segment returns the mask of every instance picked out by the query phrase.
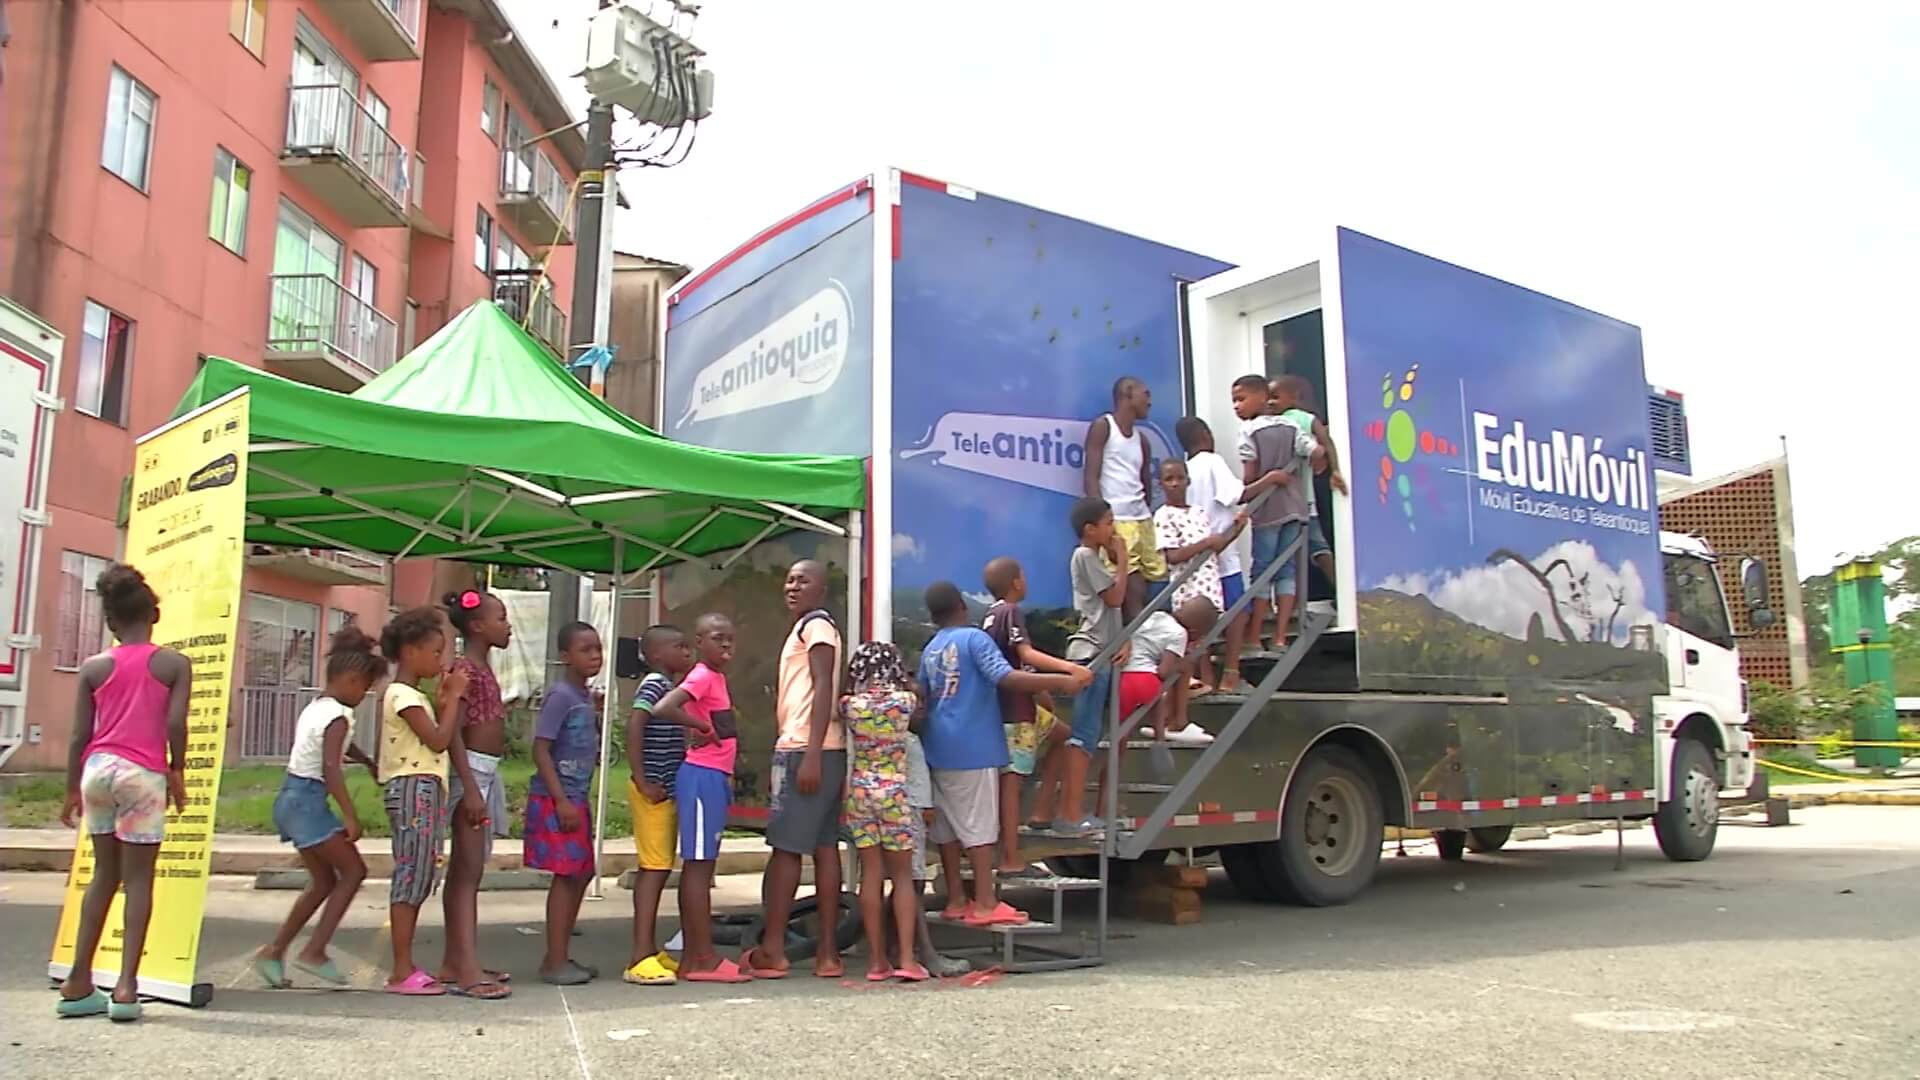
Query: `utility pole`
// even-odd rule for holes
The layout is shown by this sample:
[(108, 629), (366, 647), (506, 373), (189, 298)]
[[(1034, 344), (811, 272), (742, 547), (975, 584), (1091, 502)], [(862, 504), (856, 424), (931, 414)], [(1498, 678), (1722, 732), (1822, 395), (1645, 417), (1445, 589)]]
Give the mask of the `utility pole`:
[[(608, 316), (603, 280), (610, 286), (610, 244), (613, 205), (617, 199), (611, 144), (613, 105), (597, 101), (589, 108), (586, 141), (586, 169), (582, 172), (576, 202), (575, 251), (569, 360), (596, 344), (606, 344)], [(548, 629), (545, 651), (549, 684), (556, 677), (560, 663), (556, 633), (561, 626), (580, 618), (591, 597), (582, 595), (579, 576), (549, 571), (547, 578), (549, 590)]]

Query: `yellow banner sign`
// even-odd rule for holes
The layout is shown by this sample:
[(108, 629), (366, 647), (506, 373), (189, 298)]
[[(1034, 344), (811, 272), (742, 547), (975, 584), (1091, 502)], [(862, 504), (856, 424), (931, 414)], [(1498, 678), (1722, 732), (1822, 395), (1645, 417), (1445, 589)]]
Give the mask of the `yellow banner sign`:
[[(183, 812), (169, 808), (166, 831), (156, 861), (152, 918), (139, 970), (139, 991), (144, 995), (199, 1006), (211, 1000), (212, 986), (195, 978), (224, 748), (243, 566), (249, 399), (244, 388), (140, 438), (137, 442), (125, 561), (141, 571), (158, 596), (161, 616), (152, 636), (157, 644), (185, 653), (193, 667)], [(94, 874), (91, 838), (80, 832), (49, 970), (50, 976), (63, 979), (71, 968), (82, 897)], [(102, 987), (117, 982), (121, 956), (123, 894), (115, 896), (93, 964)]]

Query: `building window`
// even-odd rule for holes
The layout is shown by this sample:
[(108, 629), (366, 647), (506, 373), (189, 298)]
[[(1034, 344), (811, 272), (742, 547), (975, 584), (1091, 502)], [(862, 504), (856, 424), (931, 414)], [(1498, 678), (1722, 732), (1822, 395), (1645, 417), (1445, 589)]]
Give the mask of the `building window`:
[(85, 305), (74, 403), (79, 411), (117, 425), (124, 425), (126, 421), (124, 409), (130, 369), (130, 340), (133, 323), (123, 316), (89, 300)]
[(109, 95), (101, 160), (103, 167), (143, 192), (147, 190), (153, 127), (157, 100), (152, 91), (116, 65), (111, 69)]
[(267, 0), (230, 0), (230, 33), (258, 58), (264, 56), (264, 39), (267, 9)]
[(252, 171), (223, 148), (216, 148), (210, 215), (209, 235), (232, 252), (244, 256), (246, 227)]
[(496, 233), (496, 249), (494, 267), (494, 271), (524, 271), (530, 269), (531, 263), (529, 256), (508, 234), (505, 228), (497, 228)]
[(63, 551), (56, 636), (53, 645), (53, 664), (56, 669), (71, 670), (78, 668), (85, 660), (109, 647), (109, 637), (95, 587), (97, 578), (112, 563), (108, 559), (71, 551)]
[(473, 259), (476, 267), (484, 272), (489, 271), (492, 252), (495, 223), (484, 210), (476, 208), (476, 224), (475, 243)]
[(245, 678), (247, 686), (302, 688), (315, 686), (316, 643), (320, 620), (320, 609), (317, 605), (251, 592), (245, 596), (246, 640)]
[(481, 117), (481, 126), (485, 134), (490, 138), (495, 138), (498, 132), (503, 103), (501, 89), (489, 78), (484, 80), (483, 91), (483, 107)]

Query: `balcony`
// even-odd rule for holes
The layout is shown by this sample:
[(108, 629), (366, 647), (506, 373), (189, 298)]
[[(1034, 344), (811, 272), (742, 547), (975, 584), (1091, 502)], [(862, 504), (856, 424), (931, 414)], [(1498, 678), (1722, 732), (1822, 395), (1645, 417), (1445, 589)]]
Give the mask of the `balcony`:
[(317, 548), (296, 548), (256, 544), (250, 546), (247, 562), (249, 566), (267, 570), (294, 579), (326, 586), (384, 586), (387, 582), (387, 564), (349, 552)]
[(409, 194), (409, 223), (412, 229), (443, 240), (451, 240), (451, 232), (432, 218), (425, 208), (426, 173), (426, 158), (416, 151), (412, 157), (413, 167), (407, 179)]
[(412, 60), (420, 58), (420, 20), (422, 0), (321, 0), (321, 5), (346, 36), (372, 61)]
[(347, 88), (334, 85), (290, 86), (286, 144), (280, 160), (311, 191), (354, 227), (405, 227), (410, 223), (409, 158), (401, 146)]
[(543, 152), (524, 146), (517, 151), (511, 148), (502, 152), (500, 203), (500, 216), (514, 225), (518, 233), (537, 248), (573, 243), (572, 224), (568, 214), (568, 184)]
[(530, 334), (547, 347), (557, 360), (566, 361), (568, 350), (566, 317), (552, 297), (551, 282), (544, 282), (539, 271), (496, 271), (493, 275), (493, 299), (509, 317), (522, 324)]
[(345, 393), (351, 392), (392, 366), (397, 356), (399, 334), (395, 323), (326, 274), (272, 275), (270, 321), (264, 359), (269, 370), (284, 377)]

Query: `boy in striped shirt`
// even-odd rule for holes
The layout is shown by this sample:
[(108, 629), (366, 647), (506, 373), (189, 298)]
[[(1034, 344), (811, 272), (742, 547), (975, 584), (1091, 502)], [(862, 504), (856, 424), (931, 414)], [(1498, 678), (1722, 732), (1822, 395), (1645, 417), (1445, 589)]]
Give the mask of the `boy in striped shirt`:
[(631, 774), (628, 793), (634, 825), (638, 867), (633, 890), (634, 916), (630, 962), (623, 979), (643, 985), (667, 985), (676, 982), (677, 962), (658, 945), (655, 932), (659, 902), (674, 865), (678, 827), (675, 797), (675, 776), (685, 756), (685, 729), (680, 723), (655, 714), (655, 708), (693, 666), (692, 648), (683, 632), (671, 625), (657, 625), (646, 631), (641, 640), (642, 654), (649, 671), (637, 690), (628, 721), (626, 744)]

